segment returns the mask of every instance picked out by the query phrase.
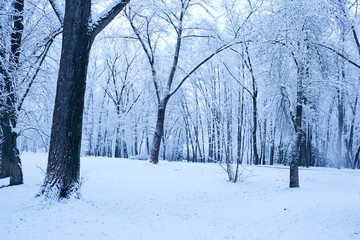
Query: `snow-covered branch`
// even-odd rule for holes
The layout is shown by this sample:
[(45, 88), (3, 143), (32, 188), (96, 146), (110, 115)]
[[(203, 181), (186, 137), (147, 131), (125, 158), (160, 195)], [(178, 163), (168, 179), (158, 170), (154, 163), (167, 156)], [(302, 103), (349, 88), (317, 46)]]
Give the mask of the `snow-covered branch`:
[(130, 2), (130, 0), (114, 0), (113, 3), (108, 6), (105, 10), (92, 20), (90, 24), (89, 25), (89, 29), (93, 38), (95, 38), (97, 34), (101, 32), (120, 12), (126, 5), (126, 4)]

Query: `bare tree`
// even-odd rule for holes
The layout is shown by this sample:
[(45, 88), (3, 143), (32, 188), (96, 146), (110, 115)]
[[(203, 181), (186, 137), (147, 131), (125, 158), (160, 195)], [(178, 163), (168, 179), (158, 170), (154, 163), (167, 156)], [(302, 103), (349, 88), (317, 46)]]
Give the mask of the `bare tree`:
[[(150, 161), (155, 164), (158, 164), (160, 146), (164, 130), (165, 113), (167, 105), (170, 99), (181, 87), (187, 79), (191, 76), (203, 65), (216, 55), (234, 45), (241, 43), (242, 41), (234, 41), (223, 45), (218, 48), (211, 54), (196, 65), (183, 77), (178, 80), (176, 78), (176, 73), (179, 67), (179, 62), (181, 50), (183, 47), (183, 39), (198, 37), (198, 35), (188, 34), (186, 30), (191, 29), (184, 26), (186, 20), (189, 7), (196, 5), (195, 1), (187, 0), (181, 0), (178, 6), (174, 9), (167, 7), (167, 11), (164, 11), (160, 17), (155, 11), (148, 16), (145, 16), (140, 13), (134, 12), (130, 7), (126, 14), (127, 18), (137, 39), (140, 43), (147, 58), (152, 74), (152, 78), (156, 94), (157, 104), (157, 118), (154, 136), (150, 153)], [(177, 39), (173, 45), (174, 49), (174, 53), (171, 60), (172, 64), (168, 73), (167, 81), (159, 80), (157, 65), (158, 64), (155, 52), (157, 48), (158, 39), (162, 36), (157, 35), (154, 40), (153, 32), (150, 27), (157, 16), (171, 26)], [(142, 18), (145, 29), (140, 29), (140, 27), (135, 25), (135, 19), (139, 18)], [(175, 81), (177, 84), (173, 86)]]

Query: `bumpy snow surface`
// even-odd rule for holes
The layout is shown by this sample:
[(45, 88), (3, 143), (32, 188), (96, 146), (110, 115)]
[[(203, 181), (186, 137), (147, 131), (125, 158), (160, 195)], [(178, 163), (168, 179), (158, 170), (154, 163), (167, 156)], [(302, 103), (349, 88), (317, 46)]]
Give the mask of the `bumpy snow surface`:
[[(287, 167), (247, 167), (251, 174), (245, 181), (236, 184), (228, 182), (224, 171), (216, 164), (171, 163), (164, 161), (155, 166), (146, 161), (99, 158), (82, 158), (81, 168), (86, 180), (82, 189), (82, 198), (58, 202), (35, 197), (39, 190), (43, 177), (41, 171), (37, 166), (46, 169), (46, 154), (22, 153), (25, 184), (20, 186), (0, 188), (0, 239), (35, 239), (39, 240), (58, 239), (120, 239), (132, 240), (146, 239), (183, 240), (262, 239), (287, 240), (298, 239), (331, 240), (360, 239), (360, 171), (312, 168), (300, 170), (300, 189), (291, 189), (287, 188), (289, 171)], [(0, 185), (8, 183), (8, 179), (3, 179)]]

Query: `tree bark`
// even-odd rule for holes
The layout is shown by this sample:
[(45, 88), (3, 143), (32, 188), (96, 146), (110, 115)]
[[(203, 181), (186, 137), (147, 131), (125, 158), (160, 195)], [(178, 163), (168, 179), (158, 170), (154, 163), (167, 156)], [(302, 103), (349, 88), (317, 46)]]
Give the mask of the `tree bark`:
[(41, 191), (41, 193), (47, 196), (52, 196), (60, 198), (68, 198), (72, 192), (76, 192), (79, 188), (80, 181), (79, 177), (80, 167), (80, 154), (82, 131), (82, 125), (84, 106), (84, 98), (86, 83), (86, 77), (90, 51), (92, 43), (98, 33), (102, 31), (116, 16), (126, 5), (131, 0), (124, 0), (114, 5), (111, 9), (101, 13), (99, 19), (93, 22), (91, 16), (91, 0), (80, 0), (76, 1), (66, 0), (64, 20), (62, 22), (62, 15), (57, 8), (52, 5), (63, 26), (63, 36), (59, 72), (53, 117), (47, 172)]
[[(14, 13), (12, 17), (13, 30), (11, 34), (11, 53), (9, 57), (9, 68), (7, 71), (0, 66), (0, 74), (3, 75), (5, 86), (5, 94), (7, 94), (6, 101), (6, 105), (3, 110), (0, 122), (0, 126), (2, 129), (4, 142), (1, 161), (4, 161), (4, 167), (5, 173), (2, 175), (6, 176), (9, 172), (10, 180), (10, 185), (18, 185), (23, 183), (23, 177), (20, 157), (18, 148), (17, 147), (17, 140), (18, 134), (16, 129), (18, 117), (17, 112), (17, 96), (15, 92), (16, 81), (16, 77), (14, 73), (18, 70), (19, 64), (24, 26), (23, 12), (24, 10), (24, 0), (12, 1), (12, 6)], [(2, 54), (0, 57), (4, 58), (6, 56)]]
[(166, 107), (168, 101), (167, 97), (160, 102), (158, 106), (157, 121), (156, 127), (153, 139), (152, 146), (150, 154), (150, 162), (154, 164), (158, 164), (160, 146), (164, 128), (165, 115)]
[[(3, 144), (2, 155), (4, 157), (3, 161), (6, 165), (4, 167), (7, 172), (8, 170), (8, 176), (10, 176), (10, 185), (16, 185), (23, 184), (23, 179), (22, 168), (19, 154), (19, 150), (17, 148), (17, 139), (18, 135), (12, 128), (11, 123), (15, 129), (16, 123), (15, 119), (10, 120), (10, 115), (7, 111), (1, 119), (1, 125), (3, 133), (4, 140)], [(3, 177), (6, 177), (7, 173), (6, 171)]]
[(87, 69), (92, 41), (91, 37), (88, 33), (88, 21), (90, 17), (91, 1), (82, 0), (80, 1), (66, 1), (62, 48), (57, 88), (51, 133), (51, 137), (46, 178), (42, 187), (42, 193), (48, 196), (53, 194), (60, 198), (67, 198), (72, 192), (77, 191), (79, 187), (80, 163), (80, 153), (82, 130), (82, 126)]
[(114, 156), (115, 158), (119, 158), (123, 157), (121, 155), (121, 141), (120, 130), (120, 126), (117, 126), (116, 131), (116, 136), (115, 134), (116, 139), (115, 144), (115, 151)]
[(5, 141), (1, 143), (1, 152), (0, 169), (0, 179), (9, 177), (10, 175), (9, 154), (8, 156), (7, 149), (5, 142)]
[(299, 186), (298, 166), (303, 158), (303, 153), (305, 152), (304, 148), (305, 136), (306, 135), (303, 129), (302, 123), (303, 119), (303, 103), (304, 99), (303, 92), (303, 82), (305, 74), (305, 69), (303, 64), (296, 63), (298, 64), (297, 75), (297, 94), (296, 111), (296, 115), (294, 120), (293, 118), (293, 122), (295, 130), (295, 138), (293, 142), (292, 150), (291, 154), (290, 171), (290, 179), (289, 188), (298, 188)]

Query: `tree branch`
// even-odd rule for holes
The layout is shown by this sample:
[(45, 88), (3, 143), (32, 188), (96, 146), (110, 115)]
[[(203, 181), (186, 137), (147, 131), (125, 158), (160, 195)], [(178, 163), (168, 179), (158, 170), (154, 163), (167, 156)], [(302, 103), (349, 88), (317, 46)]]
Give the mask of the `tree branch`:
[(102, 31), (120, 12), (130, 1), (131, 0), (115, 0), (108, 8), (104, 10), (96, 20), (93, 20), (89, 27), (90, 27), (90, 32), (92, 39), (95, 39), (96, 35)]
[(50, 3), (59, 21), (62, 26), (63, 26), (64, 22), (64, 12), (59, 2), (57, 1), (59, 0), (49, 0)]
[(39, 56), (40, 60), (39, 64), (36, 69), (34, 74), (31, 79), (28, 85), (24, 94), (21, 99), (17, 108), (17, 111), (20, 111), (25, 100), (30, 91), (31, 88), (39, 72), (44, 61), (47, 56), (48, 52), (56, 37), (62, 32), (61, 28), (60, 28), (53, 34), (47, 42), (45, 46), (44, 52)]
[(237, 42), (230, 44), (224, 45), (220, 47), (213, 53), (207, 57), (202, 61), (195, 67), (183, 78), (179, 84), (168, 96), (169, 98), (176, 93), (186, 80), (203, 65), (215, 56), (225, 50), (235, 45), (237, 45), (245, 42), (243, 41), (237, 41)]
[(343, 54), (335, 49), (332, 48), (328, 46), (321, 44), (315, 44), (329, 50), (336, 54), (351, 64), (357, 68), (359, 68), (360, 70), (360, 65), (351, 60)]

